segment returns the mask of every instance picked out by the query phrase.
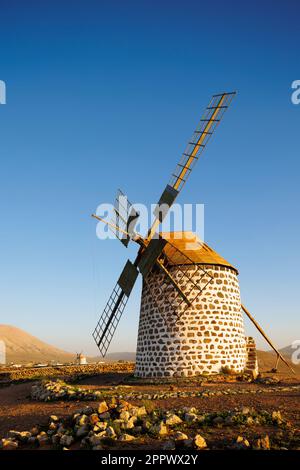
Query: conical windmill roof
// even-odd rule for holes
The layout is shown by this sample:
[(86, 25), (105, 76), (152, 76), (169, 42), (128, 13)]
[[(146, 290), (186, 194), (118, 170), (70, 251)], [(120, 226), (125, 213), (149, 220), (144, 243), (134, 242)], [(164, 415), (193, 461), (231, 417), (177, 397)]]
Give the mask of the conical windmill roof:
[[(171, 244), (167, 244), (164, 250), (167, 256), (169, 253), (174, 265), (200, 264), (211, 265), (216, 265), (228, 267), (232, 269), (238, 273), (238, 270), (209, 246), (198, 238), (197, 235), (192, 232), (163, 232), (159, 234)], [(179, 250), (184, 253), (185, 256), (180, 256), (180, 252), (176, 252), (176, 256), (174, 256), (174, 250), (172, 250), (172, 245)]]

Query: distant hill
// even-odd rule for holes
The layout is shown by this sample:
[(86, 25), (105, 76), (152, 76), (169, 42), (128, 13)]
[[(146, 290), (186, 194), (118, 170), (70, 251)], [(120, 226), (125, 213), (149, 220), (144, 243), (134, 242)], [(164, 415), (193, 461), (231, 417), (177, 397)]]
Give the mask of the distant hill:
[(22, 330), (13, 326), (0, 324), (0, 340), (4, 340), (6, 347), (6, 363), (15, 363), (42, 362), (40, 363), (53, 361), (58, 362), (71, 362), (75, 360), (76, 355), (59, 349), (41, 341), (37, 338)]
[[(74, 362), (76, 355), (65, 351), (50, 345), (44, 342), (24, 331), (16, 327), (8, 325), (0, 324), (0, 341), (3, 340), (6, 345), (6, 363), (23, 363), (34, 362), (47, 363), (51, 361), (64, 363), (69, 362)], [(89, 362), (94, 362), (103, 361), (108, 362), (121, 361), (135, 362), (136, 352), (114, 352), (108, 353), (104, 359), (99, 356), (91, 358), (87, 358)], [(275, 366), (276, 356), (273, 351), (258, 351), (258, 356), (259, 366), (261, 370), (270, 370)], [(290, 346), (280, 350), (290, 364), (291, 353), (294, 351)], [(285, 365), (280, 361), (279, 366), (279, 370), (283, 371), (288, 371)], [(300, 365), (296, 366), (291, 364), (297, 373), (300, 374)]]
[[(6, 364), (12, 363), (21, 364), (32, 362), (37, 363), (47, 363), (51, 361), (65, 363), (75, 361), (76, 355), (57, 348), (44, 342), (24, 331), (16, 327), (9, 325), (0, 324), (0, 341), (3, 340), (6, 346)], [(116, 353), (108, 353), (104, 359), (99, 356), (92, 358), (88, 357), (88, 362), (96, 362), (101, 361), (110, 362), (122, 360), (125, 361), (135, 361), (135, 352), (116, 352)]]
[(280, 349), (281, 354), (286, 357), (288, 358), (292, 358), (291, 357), (296, 350), (297, 348), (298, 350), (300, 346), (296, 346), (298, 347), (294, 349), (291, 345), (289, 346), (288, 346), (284, 348)]
[(99, 356), (93, 357), (94, 358), (89, 358), (89, 362), (99, 362), (97, 361), (109, 362), (122, 361), (135, 362), (136, 357), (136, 353), (134, 352), (116, 352), (112, 353), (108, 353), (104, 358)]
[[(275, 367), (276, 360), (276, 356), (275, 352), (271, 351), (257, 351), (259, 368), (262, 371), (269, 371)], [(289, 354), (284, 354), (283, 350), (280, 350), (281, 353), (297, 374), (298, 376), (300, 373), (300, 365), (298, 365), (292, 364), (291, 359), (290, 361), (291, 355)], [(281, 372), (289, 373), (289, 370), (285, 364), (280, 360), (278, 364), (278, 370)], [(284, 350), (288, 350), (288, 348), (284, 348)]]
[(134, 352), (116, 352), (114, 353), (108, 353), (105, 358), (105, 361), (115, 361), (122, 360), (127, 361), (134, 362), (136, 358), (136, 353)]

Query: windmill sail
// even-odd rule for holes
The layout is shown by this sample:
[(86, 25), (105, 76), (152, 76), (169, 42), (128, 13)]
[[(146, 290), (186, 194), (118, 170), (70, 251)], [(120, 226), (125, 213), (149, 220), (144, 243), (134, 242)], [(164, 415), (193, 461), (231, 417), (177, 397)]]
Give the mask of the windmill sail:
[(122, 272), (116, 285), (113, 290), (93, 333), (93, 337), (103, 357), (104, 357), (109, 347), (119, 322), (122, 315), (125, 309), (128, 299), (133, 288), (138, 274), (136, 267), (128, 260)]
[(180, 192), (187, 180), (196, 162), (200, 156), (217, 127), (235, 95), (235, 91), (230, 93), (226, 93), (213, 95), (200, 120), (199, 124), (187, 145), (187, 146), (173, 174), (169, 183), (170, 187), (179, 192)]
[(101, 316), (93, 333), (93, 337), (99, 349), (102, 356), (104, 357), (109, 347), (118, 324), (124, 310), (126, 306), (128, 298), (121, 289), (117, 283), (110, 297)]
[[(114, 232), (118, 239), (122, 242), (125, 247), (127, 247), (131, 239), (134, 235), (134, 228), (137, 222), (139, 215), (137, 211), (134, 208), (132, 204), (128, 199), (126, 195), (119, 189), (116, 196), (114, 209), (115, 219), (114, 224), (122, 230), (115, 230)], [(124, 235), (124, 231), (128, 233), (128, 235)]]
[(236, 93), (237, 92), (230, 92), (213, 95), (203, 115), (182, 156), (174, 171), (168, 184), (163, 192), (154, 212), (156, 218), (148, 234), (148, 240), (154, 237), (160, 224), (166, 215), (169, 209), (174, 202), (177, 196), (182, 189), (192, 171), (196, 163), (224, 115)]

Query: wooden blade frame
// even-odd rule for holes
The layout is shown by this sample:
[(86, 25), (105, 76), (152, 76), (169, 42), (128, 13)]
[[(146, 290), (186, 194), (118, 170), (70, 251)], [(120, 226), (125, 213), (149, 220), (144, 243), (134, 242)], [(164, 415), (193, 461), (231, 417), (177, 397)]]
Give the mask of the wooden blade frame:
[(99, 320), (93, 333), (93, 337), (97, 345), (102, 356), (104, 357), (109, 347), (118, 324), (124, 310), (127, 304), (128, 298), (125, 294), (121, 288), (117, 283), (107, 303)]
[[(162, 195), (160, 202), (168, 189), (168, 193), (173, 192), (169, 206), (170, 207), (186, 182), (196, 162), (202, 153), (211, 137), (217, 128), (236, 93), (235, 92), (213, 95), (201, 119), (199, 124), (194, 133), (185, 150), (179, 163), (178, 163), (169, 183)], [(148, 234), (148, 240), (153, 238), (161, 222), (161, 218), (155, 212), (156, 218)], [(167, 211), (164, 209), (164, 217)]]
[(125, 309), (128, 299), (136, 281), (138, 275), (138, 271), (135, 265), (134, 265), (128, 260), (110, 297), (99, 320), (93, 333), (93, 337), (103, 357), (105, 356), (112, 340), (121, 317)]
[(199, 158), (224, 115), (236, 93), (232, 92), (233, 93), (224, 93), (212, 96), (211, 100), (206, 108), (204, 114), (200, 120), (199, 124), (187, 146), (183, 154), (181, 159), (172, 175), (169, 185), (179, 192), (180, 192), (187, 180), (196, 162)]

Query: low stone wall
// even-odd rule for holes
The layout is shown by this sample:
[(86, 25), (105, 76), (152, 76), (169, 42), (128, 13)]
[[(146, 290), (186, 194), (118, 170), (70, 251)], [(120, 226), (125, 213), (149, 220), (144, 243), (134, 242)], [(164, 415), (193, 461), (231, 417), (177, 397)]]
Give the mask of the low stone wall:
[(130, 373), (134, 371), (134, 363), (128, 362), (122, 363), (111, 363), (97, 364), (77, 365), (35, 368), (25, 368), (5, 370), (0, 373), (0, 384), (3, 383), (13, 381), (32, 380), (44, 377), (74, 377), (75, 379), (81, 376), (85, 376), (96, 375), (102, 373)]
[(300, 385), (295, 385), (283, 386), (279, 385), (273, 386), (268, 385), (268, 382), (258, 382), (268, 386), (254, 388), (250, 388), (235, 389), (231, 388), (219, 390), (204, 389), (188, 391), (189, 390), (167, 391), (151, 391), (147, 392), (131, 391), (126, 387), (119, 386), (110, 391), (100, 390), (89, 390), (67, 384), (61, 381), (51, 381), (32, 386), (31, 397), (33, 400), (44, 401), (55, 401), (59, 400), (70, 401), (76, 400), (85, 401), (96, 401), (100, 399), (105, 399), (114, 397), (119, 399), (132, 400), (155, 400), (175, 398), (189, 398), (193, 397), (202, 398), (208, 398), (229, 395), (239, 395), (287, 392), (300, 392)]

